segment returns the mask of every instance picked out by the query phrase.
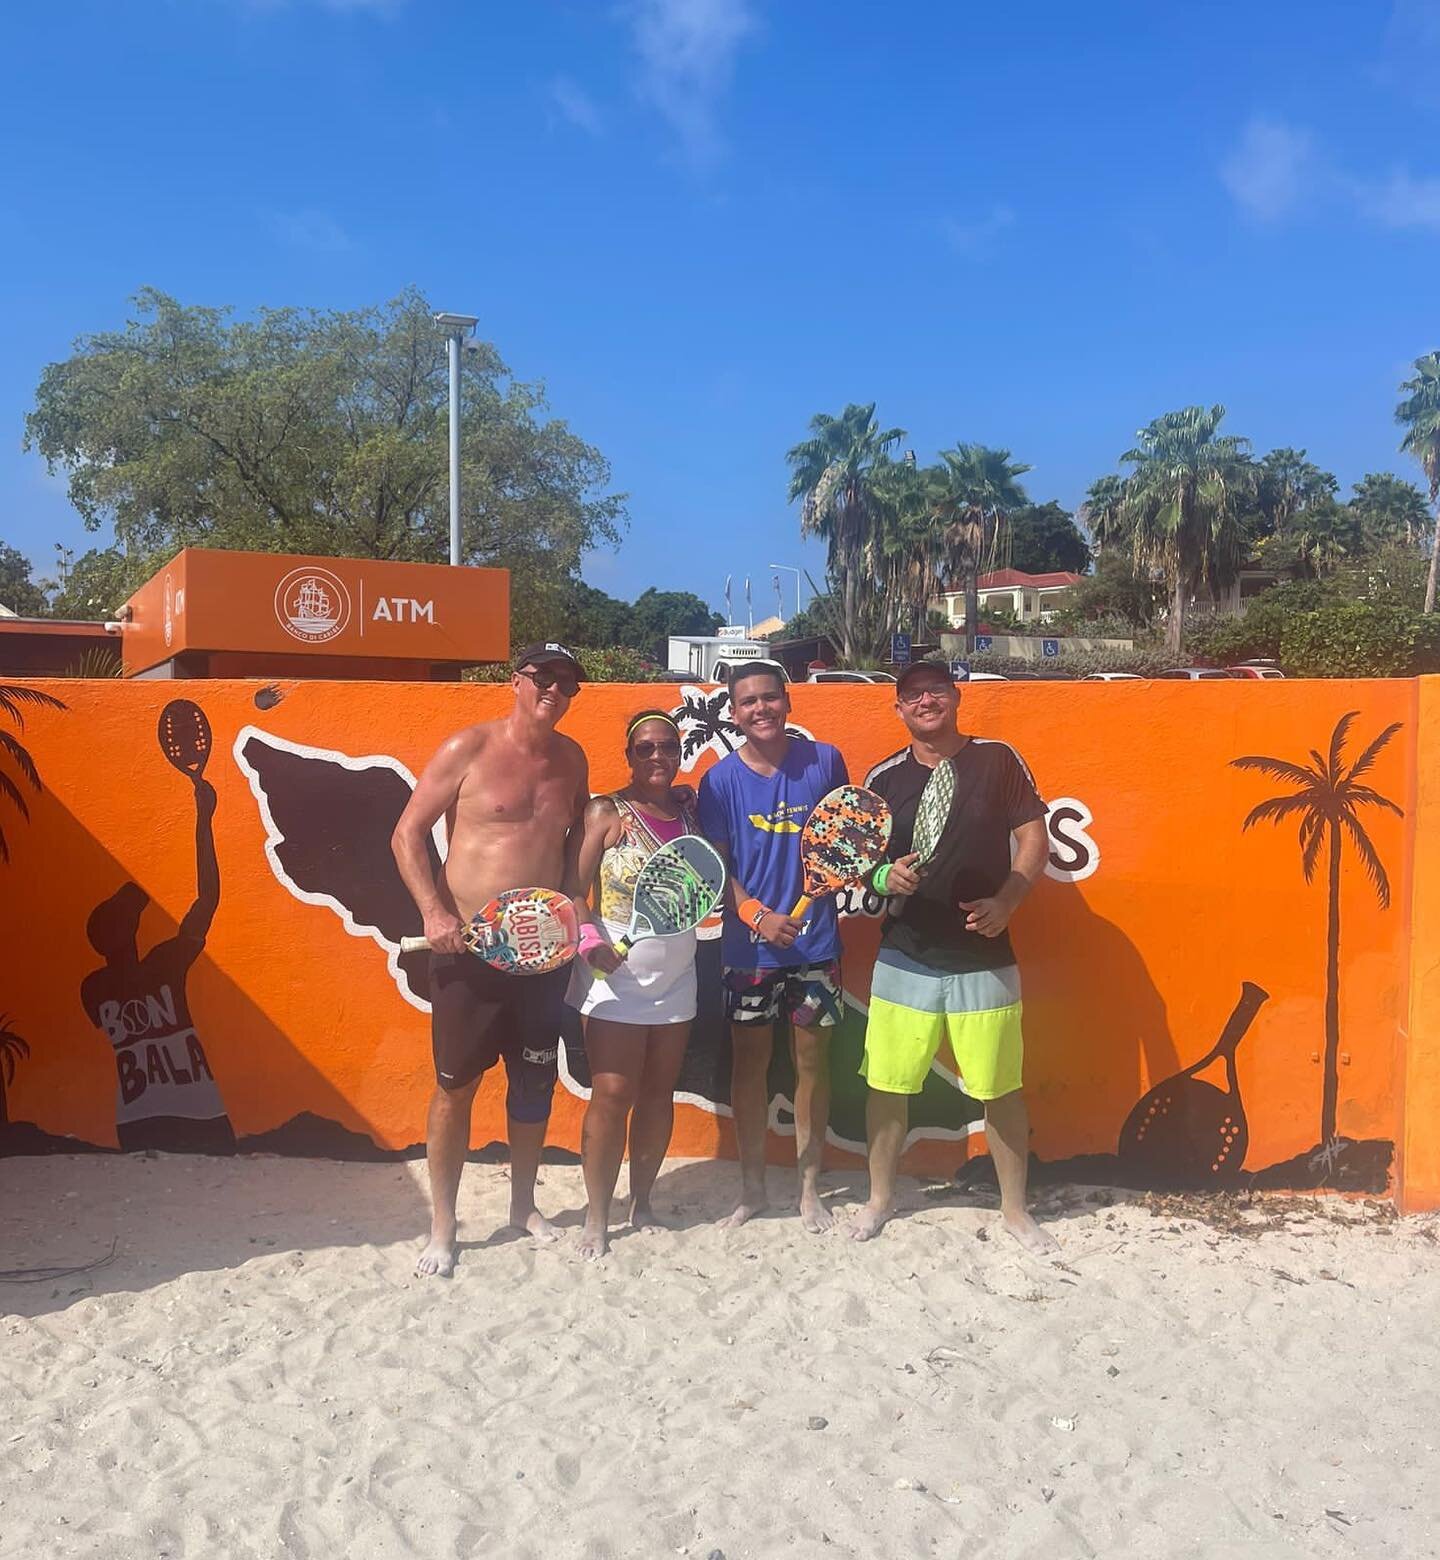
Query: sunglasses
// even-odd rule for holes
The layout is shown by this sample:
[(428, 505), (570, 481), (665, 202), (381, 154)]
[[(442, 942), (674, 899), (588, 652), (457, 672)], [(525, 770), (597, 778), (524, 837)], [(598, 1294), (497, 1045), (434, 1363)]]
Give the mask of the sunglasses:
[(557, 674), (543, 670), (533, 670), (520, 669), (517, 674), (530, 680), (541, 693), (554, 689), (567, 698), (575, 696), (579, 690), (579, 680), (572, 674)]
[(681, 743), (676, 739), (666, 739), (655, 741), (639, 741), (632, 744), (632, 753), (640, 759), (649, 759), (656, 756), (671, 758), (678, 758), (681, 751)]

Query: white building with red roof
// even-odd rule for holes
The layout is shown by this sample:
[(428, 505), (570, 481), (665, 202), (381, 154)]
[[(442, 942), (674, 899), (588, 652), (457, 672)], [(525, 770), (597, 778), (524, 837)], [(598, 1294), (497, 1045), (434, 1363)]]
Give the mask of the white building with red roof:
[[(1069, 571), (1032, 574), (1008, 568), (981, 575), (978, 582), (979, 607), (982, 619), (986, 612), (1007, 611), (1021, 624), (1045, 623), (1063, 603), (1064, 594), (1078, 583), (1083, 576)], [(932, 606), (945, 614), (952, 628), (962, 628), (965, 618), (965, 597), (962, 589), (945, 592)]]

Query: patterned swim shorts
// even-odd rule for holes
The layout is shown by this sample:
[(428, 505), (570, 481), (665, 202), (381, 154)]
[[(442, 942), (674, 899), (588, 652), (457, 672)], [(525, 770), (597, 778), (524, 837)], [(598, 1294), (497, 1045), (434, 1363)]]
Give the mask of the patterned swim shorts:
[(725, 968), (723, 982), (726, 993), (727, 1016), (735, 1024), (771, 1024), (784, 1012), (792, 1025), (803, 1028), (827, 1027), (838, 1023), (842, 1007), (841, 968), (838, 960), (822, 964), (806, 964), (785, 968)]

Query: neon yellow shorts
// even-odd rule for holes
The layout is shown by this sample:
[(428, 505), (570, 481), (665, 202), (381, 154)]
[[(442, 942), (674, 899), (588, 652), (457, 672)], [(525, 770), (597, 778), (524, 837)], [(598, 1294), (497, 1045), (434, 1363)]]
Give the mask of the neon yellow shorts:
[(874, 968), (865, 1045), (859, 1072), (873, 1090), (898, 1094), (919, 1094), (943, 1040), (948, 1040), (963, 1091), (980, 1102), (998, 1098), (1021, 1088), (1023, 1063), (1022, 1010), (1018, 969), (1013, 965), (998, 970), (952, 973), (936, 970), (892, 949), (882, 946)]

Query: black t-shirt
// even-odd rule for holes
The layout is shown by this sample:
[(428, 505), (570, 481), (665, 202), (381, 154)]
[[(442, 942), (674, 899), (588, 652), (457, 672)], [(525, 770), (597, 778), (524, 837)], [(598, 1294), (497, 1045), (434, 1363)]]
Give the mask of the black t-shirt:
[[(916, 894), (892, 901), (897, 914), (886, 915), (882, 935), (884, 944), (937, 969), (960, 972), (1002, 968), (1015, 962), (1008, 931), (992, 939), (967, 930), (959, 901), (992, 896), (1002, 887), (1011, 869), (1011, 832), (1025, 823), (1044, 817), (1047, 810), (1022, 759), (1007, 743), (970, 738), (949, 761), (955, 770), (956, 786), (948, 822)], [(891, 861), (910, 853), (919, 798), (933, 771), (917, 762), (909, 746), (874, 767), (865, 784), (884, 798), (893, 812), (893, 827), (888, 856)]]

